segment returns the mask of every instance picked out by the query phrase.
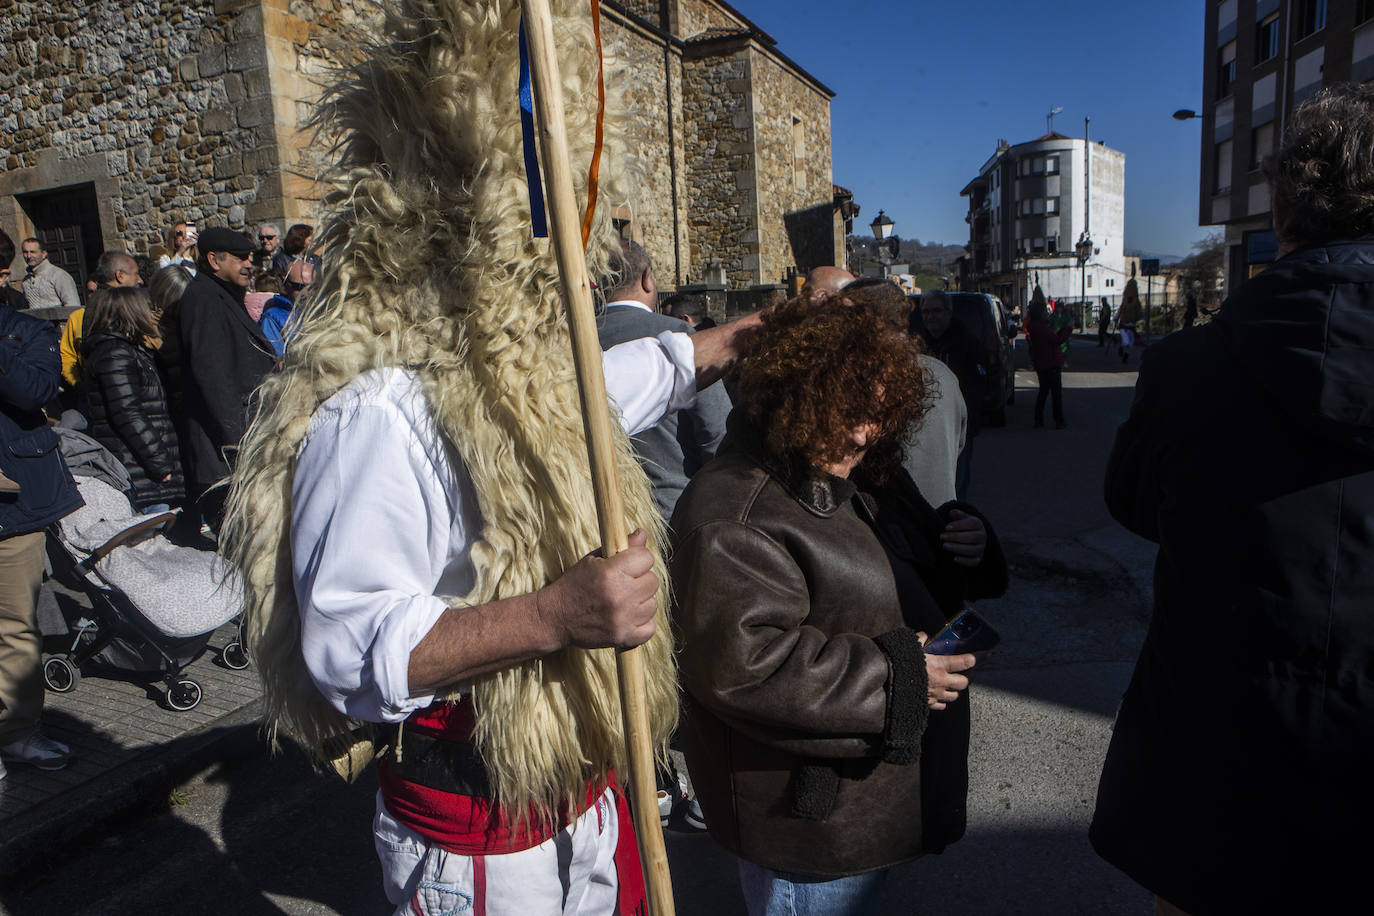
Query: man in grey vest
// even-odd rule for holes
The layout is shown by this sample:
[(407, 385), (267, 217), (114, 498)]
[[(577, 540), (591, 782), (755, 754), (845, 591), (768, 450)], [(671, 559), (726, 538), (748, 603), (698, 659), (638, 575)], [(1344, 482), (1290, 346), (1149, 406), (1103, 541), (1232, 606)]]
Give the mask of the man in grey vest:
[[(632, 438), (636, 452), (650, 479), (655, 503), (665, 521), (671, 517), (675, 504), (693, 474), (713, 457), (725, 431), (725, 420), (732, 406), (722, 383), (717, 382), (699, 392), (696, 407), (668, 413), (660, 423)], [(620, 258), (611, 258), (610, 277), (601, 289), (605, 304), (598, 318), (599, 342), (603, 349), (634, 339), (654, 337), (663, 332), (682, 332), (683, 321), (657, 313), (657, 288), (649, 258), (639, 243), (622, 241)]]
[[(724, 435), (731, 403), (721, 381), (699, 391), (696, 406), (667, 414), (657, 425), (631, 437), (636, 453), (650, 480), (656, 507), (667, 522), (692, 475), (713, 457)], [(622, 241), (620, 257), (612, 257), (600, 290), (605, 303), (598, 317), (599, 342), (603, 350), (624, 342), (684, 330), (684, 321), (657, 312), (657, 288), (648, 254), (634, 241)], [(688, 794), (672, 765), (657, 773), (660, 819), (666, 827), (675, 809), (687, 825), (697, 829), (706, 829), (698, 802)]]

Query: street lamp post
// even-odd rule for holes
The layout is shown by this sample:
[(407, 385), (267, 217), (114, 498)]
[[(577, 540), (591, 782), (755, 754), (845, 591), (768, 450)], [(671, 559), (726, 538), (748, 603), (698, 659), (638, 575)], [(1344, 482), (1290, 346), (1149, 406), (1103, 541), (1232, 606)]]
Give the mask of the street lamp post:
[(1086, 265), (1093, 252), (1093, 243), (1088, 233), (1084, 230), (1075, 246), (1075, 252), (1080, 268), (1081, 283), (1080, 304), (1081, 319), (1085, 318), (1087, 309), (1086, 288)]

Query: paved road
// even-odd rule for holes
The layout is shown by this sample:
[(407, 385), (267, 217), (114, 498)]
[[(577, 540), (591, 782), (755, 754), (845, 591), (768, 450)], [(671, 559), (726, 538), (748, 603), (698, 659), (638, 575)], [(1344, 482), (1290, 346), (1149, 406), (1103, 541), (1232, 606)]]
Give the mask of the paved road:
[[(972, 499), (994, 520), (1014, 567), (1012, 589), (1004, 599), (979, 605), (1003, 632), (1004, 644), (978, 673), (974, 690), (968, 836), (946, 852), (895, 871), (883, 909), (890, 914), (1151, 913), (1149, 895), (1094, 856), (1085, 837), (1112, 714), (1145, 629), (1152, 549), (1113, 525), (1102, 506), (1100, 481), (1112, 434), (1128, 407), (1135, 374), (1105, 361), (1093, 345), (1076, 341), (1065, 388), (1068, 430), (1030, 429), (1034, 376), (1022, 372), (1008, 428), (985, 431), (976, 444)], [(250, 729), (227, 741), (225, 761), (99, 836), (0, 888), (0, 911), (7, 913), (115, 914), (153, 912), (260, 914), (384, 913), (369, 833), (373, 789), (316, 775), (296, 752), (268, 760)], [(668, 842), (680, 912), (684, 916), (742, 915), (733, 863), (706, 835), (669, 831)]]

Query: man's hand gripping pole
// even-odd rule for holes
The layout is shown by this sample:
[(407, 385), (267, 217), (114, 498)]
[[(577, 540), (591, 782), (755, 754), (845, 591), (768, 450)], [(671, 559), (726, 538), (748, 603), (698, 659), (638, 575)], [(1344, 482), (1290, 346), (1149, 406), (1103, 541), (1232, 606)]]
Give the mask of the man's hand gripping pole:
[[(550, 229), (568, 308), (573, 347), (604, 555), (609, 557), (627, 548), (627, 535), (599, 345), (573, 184), (551, 17), (547, 0), (522, 0), (543, 172), (545, 176)], [(630, 772), (626, 776), (632, 803), (650, 910), (654, 916), (671, 916), (674, 911), (668, 862), (658, 813), (653, 754), (642, 653), (636, 648), (618, 652), (618, 674)]]

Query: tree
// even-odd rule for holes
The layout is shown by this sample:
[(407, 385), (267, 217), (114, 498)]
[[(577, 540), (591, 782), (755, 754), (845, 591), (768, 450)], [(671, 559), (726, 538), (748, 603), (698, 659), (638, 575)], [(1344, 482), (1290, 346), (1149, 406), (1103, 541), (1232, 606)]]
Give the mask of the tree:
[(1220, 302), (1224, 275), (1226, 245), (1223, 233), (1215, 232), (1193, 244), (1193, 252), (1177, 265), (1184, 279), (1185, 291), (1191, 291), (1196, 295), (1200, 304), (1215, 304)]

